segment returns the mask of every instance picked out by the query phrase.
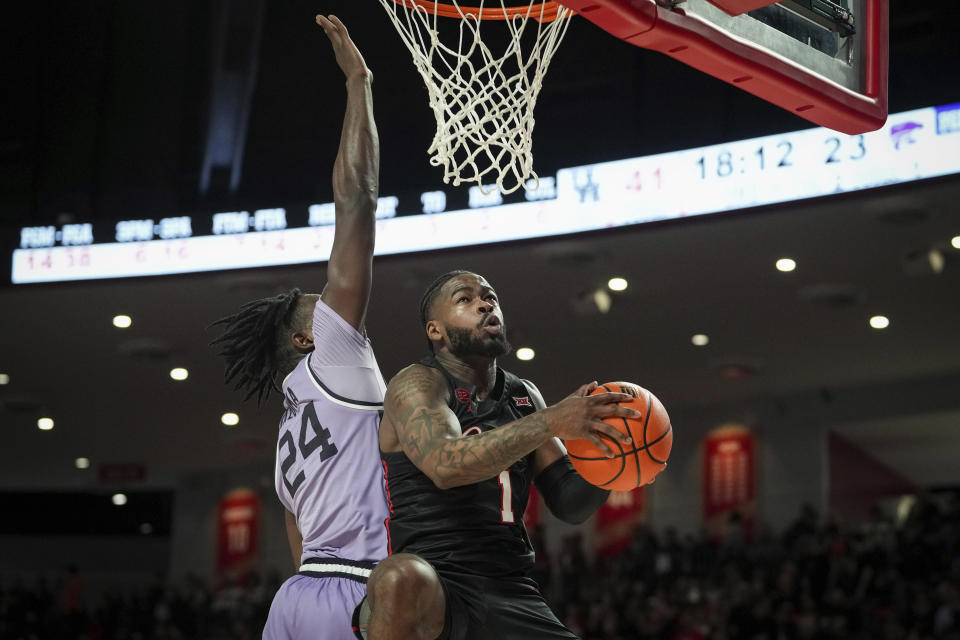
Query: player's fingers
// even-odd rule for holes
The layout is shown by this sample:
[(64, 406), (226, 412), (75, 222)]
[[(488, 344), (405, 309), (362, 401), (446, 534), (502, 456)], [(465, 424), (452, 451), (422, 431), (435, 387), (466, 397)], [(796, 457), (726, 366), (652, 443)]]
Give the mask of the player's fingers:
[(347, 28), (337, 16), (330, 14), (328, 17), (329, 21), (335, 25), (337, 29), (341, 31), (346, 35), (348, 35), (348, 31)]
[(628, 435), (624, 433), (604, 422), (595, 422), (594, 425), (595, 430), (615, 440), (628, 445), (632, 443), (632, 438)]
[(608, 458), (612, 458), (615, 455), (613, 451), (599, 436), (594, 433), (592, 433), (585, 438), (592, 443), (602, 454)]
[(582, 385), (568, 397), (585, 397), (598, 386), (596, 382), (591, 382)]
[(590, 398), (595, 404), (608, 404), (631, 401), (634, 398), (628, 394), (613, 392), (605, 392), (592, 395)]
[(316, 15), (316, 23), (321, 26), (328, 37), (335, 45), (339, 42), (343, 35), (342, 31), (338, 28), (336, 24), (332, 22), (327, 18), (321, 15)]
[(607, 405), (599, 408), (598, 411), (606, 418), (612, 417), (617, 418), (636, 419), (640, 419), (644, 416), (642, 413), (629, 407), (614, 405)]

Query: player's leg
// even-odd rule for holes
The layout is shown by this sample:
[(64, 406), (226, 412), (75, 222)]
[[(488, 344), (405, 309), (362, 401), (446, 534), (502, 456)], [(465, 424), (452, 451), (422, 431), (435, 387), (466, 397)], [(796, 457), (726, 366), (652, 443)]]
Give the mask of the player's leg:
[(578, 636), (564, 626), (549, 607), (533, 581), (526, 579), (505, 579), (491, 582), (489, 587), (484, 590), (484, 596), (487, 606), (488, 630), (489, 638), (497, 640), (577, 640)]
[(437, 573), (429, 563), (414, 554), (394, 554), (380, 562), (370, 575), (367, 587), (367, 598), (371, 611), (371, 617), (367, 627), (367, 640), (436, 640), (444, 630), (446, 610), (446, 599)]
[(352, 627), (352, 613), (365, 595), (365, 586), (362, 581), (335, 577), (315, 577), (303, 575), (296, 575), (287, 580), (278, 591), (271, 605), (262, 636), (264, 640), (306, 640), (322, 636), (325, 640), (354, 640), (355, 636)]

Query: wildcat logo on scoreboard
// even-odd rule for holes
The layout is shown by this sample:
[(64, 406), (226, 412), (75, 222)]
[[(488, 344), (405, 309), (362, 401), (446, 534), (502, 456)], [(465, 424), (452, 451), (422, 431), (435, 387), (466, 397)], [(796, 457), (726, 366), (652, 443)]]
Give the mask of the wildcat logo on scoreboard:
[(899, 151), (906, 146), (912, 145), (917, 143), (916, 131), (923, 129), (923, 125), (919, 123), (910, 121), (902, 124), (892, 126), (891, 131), (891, 137), (894, 144), (894, 148)]

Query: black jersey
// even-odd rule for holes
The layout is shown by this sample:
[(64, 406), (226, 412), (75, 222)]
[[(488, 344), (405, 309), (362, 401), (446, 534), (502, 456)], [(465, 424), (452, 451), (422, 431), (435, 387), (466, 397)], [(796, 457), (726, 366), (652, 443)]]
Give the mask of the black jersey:
[[(439, 572), (450, 571), (491, 577), (524, 576), (533, 565), (534, 552), (523, 523), (523, 518), (530, 492), (532, 469), (532, 454), (520, 459), (498, 476), (479, 483), (441, 490), (401, 452), (381, 452), (391, 513), (387, 523), (390, 553), (415, 553), (431, 563)], [(487, 399), (478, 403), (473, 385), (455, 378), (432, 356), (422, 360), (421, 364), (437, 369), (444, 375), (449, 386), (449, 406), (457, 416), (464, 437), (491, 430), (533, 413), (535, 408), (526, 385), (516, 376), (498, 368), (495, 386)]]

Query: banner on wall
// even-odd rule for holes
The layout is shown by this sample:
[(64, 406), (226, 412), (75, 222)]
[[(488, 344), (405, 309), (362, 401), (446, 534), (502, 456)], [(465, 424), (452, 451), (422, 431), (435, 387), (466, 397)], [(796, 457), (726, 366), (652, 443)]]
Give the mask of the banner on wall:
[(523, 518), (525, 527), (528, 531), (532, 531), (541, 521), (541, 499), (539, 493), (531, 482), (528, 503)]
[(218, 513), (218, 574), (239, 576), (255, 568), (258, 537), (258, 528), (260, 507), (258, 495), (249, 489), (237, 489), (226, 494), (220, 503)]
[(606, 503), (598, 510), (594, 519), (594, 547), (597, 556), (612, 556), (620, 554), (629, 546), (636, 528), (644, 521), (646, 497), (645, 485), (629, 491), (612, 491)]
[(749, 428), (741, 426), (724, 426), (709, 433), (705, 438), (702, 475), (703, 518), (708, 532), (715, 537), (727, 539), (737, 536), (752, 536), (756, 515), (756, 442), (754, 434)]

